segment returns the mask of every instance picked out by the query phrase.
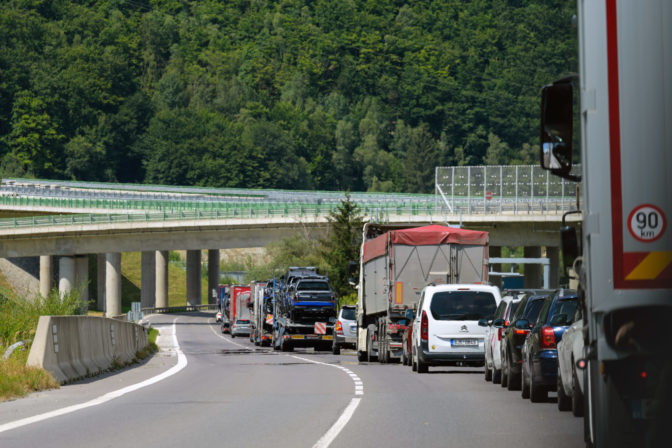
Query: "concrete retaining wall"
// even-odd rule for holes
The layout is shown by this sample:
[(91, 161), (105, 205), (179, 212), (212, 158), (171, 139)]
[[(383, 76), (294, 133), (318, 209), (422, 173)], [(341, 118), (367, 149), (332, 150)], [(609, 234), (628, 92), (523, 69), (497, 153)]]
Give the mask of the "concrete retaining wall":
[(148, 346), (147, 329), (138, 324), (100, 317), (88, 316), (41, 316), (26, 365), (44, 368), (51, 373), (57, 381), (63, 383), (98, 373), (110, 368), (115, 362), (124, 364), (133, 361), (137, 352)]

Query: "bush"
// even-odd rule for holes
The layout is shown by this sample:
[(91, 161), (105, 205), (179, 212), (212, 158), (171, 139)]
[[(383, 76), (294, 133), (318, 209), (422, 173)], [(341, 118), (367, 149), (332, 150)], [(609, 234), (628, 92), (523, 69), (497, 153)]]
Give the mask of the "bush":
[(4, 350), (14, 342), (31, 340), (36, 330), (40, 315), (68, 315), (83, 314), (83, 308), (77, 291), (75, 290), (61, 298), (56, 288), (46, 298), (38, 296), (32, 301), (26, 299), (4, 291), (0, 292), (2, 299), (0, 299), (0, 349)]

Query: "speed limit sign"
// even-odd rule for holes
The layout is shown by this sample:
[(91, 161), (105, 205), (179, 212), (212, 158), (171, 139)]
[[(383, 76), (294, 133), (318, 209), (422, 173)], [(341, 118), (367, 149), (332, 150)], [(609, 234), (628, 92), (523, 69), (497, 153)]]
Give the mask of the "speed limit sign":
[(631, 235), (637, 240), (641, 242), (653, 242), (660, 238), (663, 234), (666, 228), (666, 219), (664, 214), (661, 209), (654, 205), (650, 204), (643, 204), (634, 208), (629, 215), (628, 220), (628, 228)]

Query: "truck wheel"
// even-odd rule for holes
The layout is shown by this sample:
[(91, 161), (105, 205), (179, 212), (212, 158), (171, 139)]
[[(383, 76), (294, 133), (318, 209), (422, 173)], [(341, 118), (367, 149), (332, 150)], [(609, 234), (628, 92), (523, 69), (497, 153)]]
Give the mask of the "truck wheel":
[(369, 325), (367, 332), (367, 361), (372, 362), (376, 361), (378, 357), (374, 352), (373, 345), (375, 334), (375, 326)]
[(402, 365), (406, 366), (407, 364), (407, 358), (405, 348), (402, 350), (402, 354), (401, 361)]
[(340, 355), (340, 347), (336, 344), (335, 340), (331, 348), (332, 354), (336, 355)]
[(367, 360), (367, 352), (357, 351), (357, 360), (360, 362), (366, 362)]

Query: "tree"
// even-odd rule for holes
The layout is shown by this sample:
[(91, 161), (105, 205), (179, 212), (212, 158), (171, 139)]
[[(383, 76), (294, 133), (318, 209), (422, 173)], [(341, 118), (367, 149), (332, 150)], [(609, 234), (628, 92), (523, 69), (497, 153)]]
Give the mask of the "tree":
[(349, 284), (348, 279), (349, 275), (348, 268), (350, 262), (358, 260), (361, 243), (363, 221), (359, 206), (351, 200), (349, 193), (346, 193), (346, 198), (340, 202), (336, 209), (331, 211), (327, 219), (330, 223), (328, 236), (321, 241), (322, 248), (321, 252), (329, 267), (329, 276), (330, 284), (339, 298), (355, 291)]

